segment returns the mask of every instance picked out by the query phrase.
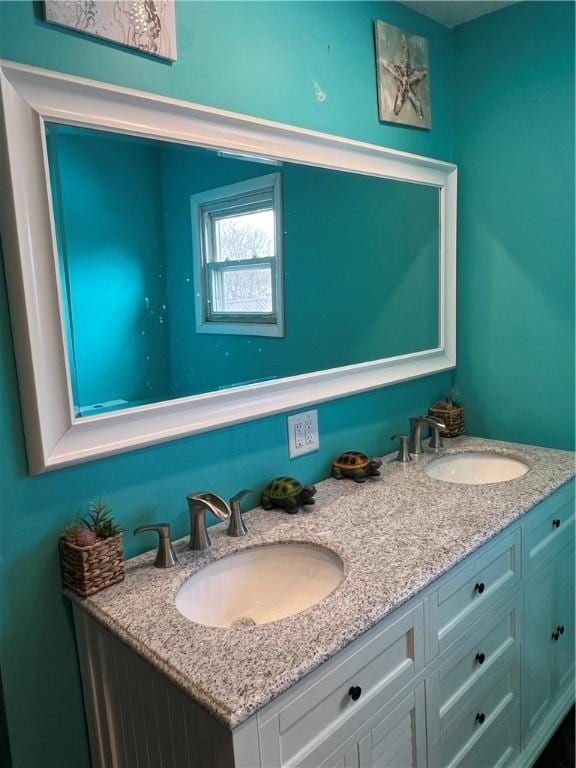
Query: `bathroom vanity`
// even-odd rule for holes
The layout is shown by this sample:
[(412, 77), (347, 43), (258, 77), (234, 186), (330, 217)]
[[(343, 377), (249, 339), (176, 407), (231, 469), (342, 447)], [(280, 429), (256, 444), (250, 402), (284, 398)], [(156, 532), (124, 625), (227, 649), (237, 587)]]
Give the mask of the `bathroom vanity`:
[[(175, 545), (181, 562), (167, 572), (152, 568), (152, 551), (129, 562), (126, 581), (86, 600), (73, 599), (93, 762), (101, 768), (143, 766), (272, 768), (276, 766), (406, 767), (411, 766), (531, 766), (574, 701), (574, 455), (567, 452), (471, 438), (457, 438), (445, 449), (444, 454), (478, 451), (519, 460), (529, 467), (525, 475), (503, 482), (480, 485), (457, 484), (433, 478), (425, 471), (432, 454), (404, 466), (386, 456), (380, 479), (360, 485), (330, 479), (319, 484), (315, 510), (294, 515), (256, 509), (245, 516), (250, 535), (239, 540), (226, 537), (224, 524), (211, 528), (212, 548), (204, 553), (190, 553), (184, 540)], [(234, 552), (266, 544), (297, 541), (330, 550), (344, 563), (344, 579), (329, 596), (304, 612), (267, 624), (221, 628), (188, 621), (175, 607), (175, 594), (184, 582), (207, 565)]]

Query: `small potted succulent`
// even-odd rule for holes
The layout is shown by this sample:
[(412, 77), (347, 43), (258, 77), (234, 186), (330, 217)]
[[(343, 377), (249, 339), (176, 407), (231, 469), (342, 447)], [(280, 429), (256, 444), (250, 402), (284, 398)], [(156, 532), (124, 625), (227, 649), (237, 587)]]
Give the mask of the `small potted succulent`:
[(124, 579), (125, 573), (123, 557), (122, 530), (113, 520), (110, 508), (101, 501), (89, 503), (87, 518), (81, 518), (79, 522), (66, 527), (60, 537), (59, 544), (62, 579), (64, 586), (85, 597), (93, 594)]
[(428, 414), (441, 419), (445, 424), (447, 428), (439, 431), (442, 437), (452, 438), (463, 434), (465, 430), (464, 409), (459, 399), (459, 392), (455, 389), (451, 389), (441, 400), (437, 402), (429, 409)]

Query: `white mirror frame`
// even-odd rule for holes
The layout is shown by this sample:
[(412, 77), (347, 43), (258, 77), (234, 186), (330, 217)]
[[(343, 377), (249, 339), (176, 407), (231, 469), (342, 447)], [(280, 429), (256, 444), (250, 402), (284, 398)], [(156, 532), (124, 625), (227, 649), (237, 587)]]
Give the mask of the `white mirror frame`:
[[(451, 164), (378, 146), (36, 68), (0, 61), (0, 82), (3, 122), (1, 227), (30, 472), (35, 473), (139, 448), (447, 370), (455, 366), (456, 258), (456, 207), (457, 167)], [(436, 349), (156, 403), (83, 419), (73, 415), (68, 363), (60, 300), (60, 290), (45, 137), (45, 121), (50, 121), (319, 166), (435, 186), (440, 190), (440, 232), (439, 345)]]

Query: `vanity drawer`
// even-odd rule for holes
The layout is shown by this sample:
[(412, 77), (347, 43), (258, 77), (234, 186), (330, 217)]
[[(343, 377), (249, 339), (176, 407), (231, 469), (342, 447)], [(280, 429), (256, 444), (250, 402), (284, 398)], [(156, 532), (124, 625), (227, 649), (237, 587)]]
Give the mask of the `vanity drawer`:
[(543, 502), (535, 509), (528, 514), (524, 527), (526, 559), (526, 571), (536, 568), (543, 562), (557, 553), (574, 538), (574, 484), (571, 482)]
[(494, 606), (519, 579), (521, 574), (521, 532), (519, 528), (511, 533), (502, 537), (497, 543), (484, 548), (461, 567), (455, 575), (443, 582), (441, 586), (426, 599), (429, 647), (428, 652), (430, 659), (443, 651), (466, 630), (486, 611)]
[[(259, 716), (259, 723), (262, 764), (268, 766), (284, 766), (299, 763), (301, 758), (312, 750), (316, 744), (329, 738), (332, 732), (358, 728), (387, 701), (403, 688), (423, 667), (424, 660), (423, 643), (423, 607), (421, 603), (392, 623), (386, 621), (377, 626), (269, 705)], [(355, 701), (350, 694), (352, 688), (362, 694)]]
[[(512, 712), (519, 709), (519, 678), (517, 665), (509, 662), (508, 666), (496, 665), (486, 676), (482, 683), (460, 706), (460, 714), (442, 729), (431, 757), (431, 762), (446, 768), (459, 765), (472, 766), (470, 756), (483, 751), (477, 744), (484, 739), (484, 734), (498, 728), (499, 723), (509, 718)], [(484, 757), (481, 763), (482, 768), (495, 765)]]
[(512, 666), (516, 666), (516, 675), (519, 675), (520, 654), (519, 631), (521, 620), (522, 601), (518, 594), (508, 599), (491, 613), (487, 620), (482, 620), (465, 634), (457, 646), (458, 650), (450, 653), (449, 658), (432, 673), (426, 683), (428, 702), (428, 728), (432, 738), (437, 737), (454, 718), (458, 717), (466, 703), (479, 689), (483, 688), (487, 679), (498, 675)]
[(359, 729), (350, 736), (326, 758), (322, 757), (326, 742), (317, 750), (306, 756), (298, 768), (310, 768), (315, 765), (321, 768), (416, 768), (426, 768), (426, 737), (424, 717), (425, 709), (424, 685), (422, 684), (397, 703), (389, 702)]
[(489, 725), (485, 723), (486, 729), (479, 733), (450, 763), (442, 758), (441, 752), (437, 749), (438, 745), (432, 745), (430, 753), (434, 756), (428, 760), (430, 768), (504, 768), (508, 766), (518, 768), (518, 759), (520, 752), (520, 720), (519, 711), (516, 706), (510, 713)]

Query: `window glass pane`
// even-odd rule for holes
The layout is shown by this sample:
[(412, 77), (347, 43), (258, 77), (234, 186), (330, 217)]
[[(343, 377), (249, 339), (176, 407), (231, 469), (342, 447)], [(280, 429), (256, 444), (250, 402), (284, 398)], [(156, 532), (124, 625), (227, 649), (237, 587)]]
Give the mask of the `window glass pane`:
[(221, 270), (212, 274), (213, 284), (213, 312), (220, 313), (269, 313), (273, 312), (272, 293), (272, 271), (270, 267), (261, 268), (233, 269), (229, 271)]
[(264, 210), (219, 218), (215, 219), (216, 252), (212, 257), (217, 261), (232, 261), (245, 259), (270, 258), (274, 256), (274, 210)]

